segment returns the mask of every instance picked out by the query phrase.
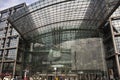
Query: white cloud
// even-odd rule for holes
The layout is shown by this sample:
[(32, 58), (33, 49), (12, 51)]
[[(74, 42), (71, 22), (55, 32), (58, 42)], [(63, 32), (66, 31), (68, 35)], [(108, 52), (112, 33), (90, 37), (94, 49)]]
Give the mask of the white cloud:
[[(1, 10), (14, 6), (21, 3), (23, 0), (2, 0), (0, 3), (1, 6), (0, 9)], [(6, 1), (7, 1), (7, 2), (6, 3)]]
[(25, 3), (30, 4), (36, 1), (39, 1), (37, 0), (0, 0), (0, 11), (7, 8), (17, 5), (21, 3), (27, 2)]

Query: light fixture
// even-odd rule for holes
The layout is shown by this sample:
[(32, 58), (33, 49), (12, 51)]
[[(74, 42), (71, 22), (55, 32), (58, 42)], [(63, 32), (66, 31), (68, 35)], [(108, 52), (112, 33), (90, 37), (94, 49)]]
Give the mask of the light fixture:
[(57, 69), (55, 66), (54, 68), (55, 72)]

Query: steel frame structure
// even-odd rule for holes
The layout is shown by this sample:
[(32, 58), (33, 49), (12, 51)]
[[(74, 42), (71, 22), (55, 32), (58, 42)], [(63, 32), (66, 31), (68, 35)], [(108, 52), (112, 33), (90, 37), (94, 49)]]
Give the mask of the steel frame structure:
[[(114, 72), (118, 75), (114, 77), (119, 77), (120, 79), (120, 71), (119, 66), (120, 68), (119, 57), (119, 53), (117, 49), (117, 44), (115, 40), (117, 36), (118, 38), (120, 35), (119, 33), (115, 33), (115, 29), (112, 24), (112, 20), (118, 20), (120, 17), (111, 17), (110, 19), (111, 14), (119, 7), (120, 3), (120, 1), (118, 0), (112, 0), (114, 1), (106, 0), (61, 0), (44, 0), (42, 1), (38, 1), (28, 6), (25, 5), (24, 8), (21, 9), (17, 11), (12, 15), (8, 18), (8, 22), (9, 22), (11, 26), (15, 28), (25, 41), (28, 41), (28, 45), (30, 45), (30, 43), (40, 43), (44, 44), (46, 49), (50, 48), (48, 47), (53, 47), (53, 45), (61, 44), (61, 43), (66, 41), (86, 38), (100, 37), (99, 32), (100, 34), (99, 29), (103, 30), (104, 28), (104, 26), (108, 19), (109, 18), (110, 29), (110, 31), (108, 31), (112, 34), (109, 36), (107, 36), (107, 39), (105, 39), (104, 43), (109, 45), (110, 44), (106, 41), (110, 40), (112, 41), (112, 45), (114, 48), (113, 54), (108, 56), (107, 51), (106, 54), (107, 54), (106, 58), (108, 62), (111, 58), (115, 59), (116, 67), (118, 71), (117, 73), (114, 69)], [(15, 75), (15, 70), (17, 61), (17, 57), (13, 62), (14, 62), (14, 66), (13, 75)], [(4, 62), (4, 58), (3, 57), (2, 62)], [(28, 54), (27, 56), (30, 56), (31, 54), (30, 55)], [(110, 68), (108, 67), (108, 69), (112, 69)], [(70, 35), (70, 36), (67, 35), (71, 34)], [(17, 49), (19, 48), (17, 47), (16, 47)], [(2, 66), (1, 69), (2, 71)]]

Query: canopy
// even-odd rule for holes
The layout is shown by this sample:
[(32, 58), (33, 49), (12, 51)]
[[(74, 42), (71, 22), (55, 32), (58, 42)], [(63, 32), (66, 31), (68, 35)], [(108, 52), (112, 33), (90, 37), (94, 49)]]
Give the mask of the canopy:
[[(74, 32), (75, 36), (83, 37), (87, 37), (96, 36), (97, 29), (101, 27), (110, 16), (115, 10), (119, 5), (120, 1), (118, 0), (40, 0), (18, 11), (12, 15), (9, 19), (9, 21), (12, 25), (21, 35), (24, 39), (32, 41), (36, 41), (38, 37), (40, 37), (47, 34), (47, 35), (51, 34), (52, 37), (56, 35), (57, 35), (61, 36), (60, 34), (66, 34), (67, 34), (69, 30), (69, 33)], [(38, 40), (42, 42), (45, 40)], [(62, 38), (64, 38), (64, 36), (62, 35)]]

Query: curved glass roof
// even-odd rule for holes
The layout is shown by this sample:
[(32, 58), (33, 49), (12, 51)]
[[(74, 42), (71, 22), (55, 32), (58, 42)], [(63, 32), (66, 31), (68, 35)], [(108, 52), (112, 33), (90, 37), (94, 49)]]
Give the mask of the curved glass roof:
[(97, 29), (103, 24), (105, 20), (109, 18), (109, 17), (112, 13), (119, 5), (118, 5), (120, 2), (119, 0), (40, 0), (18, 11), (12, 15), (9, 19), (9, 21), (12, 25), (23, 37), (24, 38), (28, 40), (33, 40), (37, 38), (39, 36), (41, 36), (45, 34), (48, 34), (54, 31), (65, 31), (67, 30), (72, 31), (70, 30), (76, 31), (77, 28), (79, 30), (79, 34), (83, 36), (93, 34), (95, 34), (96, 30)]
[[(62, 67), (58, 68), (61, 73), (65, 68), (69, 71), (74, 70), (83, 70), (88, 71), (93, 70), (98, 71), (96, 70), (102, 71), (106, 71), (105, 69), (103, 56), (102, 42), (101, 44), (102, 39), (94, 38), (92, 37), (98, 37), (99, 33), (97, 29), (101, 27), (104, 22), (106, 21), (119, 5), (120, 1), (120, 0), (40, 0), (18, 11), (11, 16), (8, 20), (15, 29), (20, 33), (22, 37), (28, 41), (33, 42), (30, 46), (34, 48), (30, 52), (28, 51), (32, 56), (33, 59), (30, 60), (32, 60), (30, 64), (32, 68), (33, 72), (35, 72), (40, 71), (40, 72), (44, 71), (51, 72), (49, 73), (54, 72), (52, 67), (55, 65), (56, 66), (62, 65), (65, 67)], [(80, 68), (77, 68), (76, 63), (81, 66), (77, 66)], [(24, 59), (28, 59), (29, 56), (25, 56), (26, 58)], [(90, 38), (88, 39), (80, 39), (82, 38)], [(89, 58), (86, 57), (90, 54)], [(85, 63), (83, 64), (78, 64), (80, 63)]]

